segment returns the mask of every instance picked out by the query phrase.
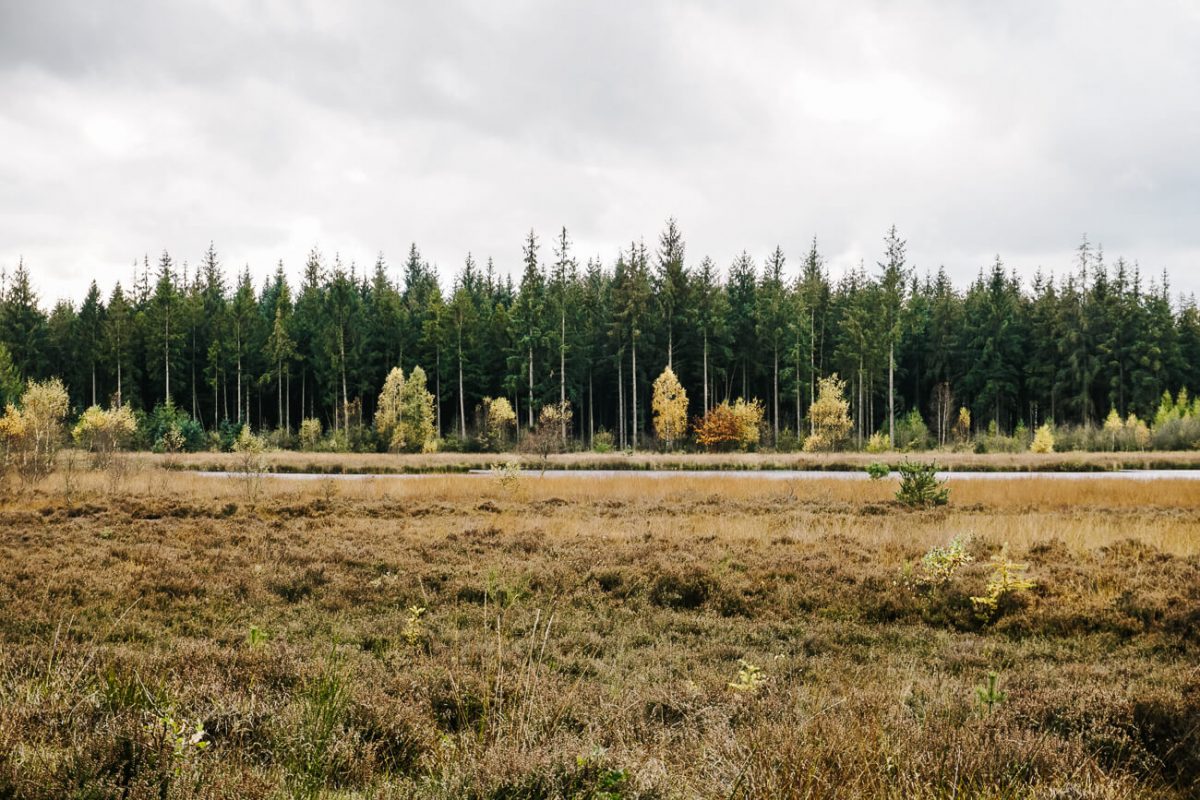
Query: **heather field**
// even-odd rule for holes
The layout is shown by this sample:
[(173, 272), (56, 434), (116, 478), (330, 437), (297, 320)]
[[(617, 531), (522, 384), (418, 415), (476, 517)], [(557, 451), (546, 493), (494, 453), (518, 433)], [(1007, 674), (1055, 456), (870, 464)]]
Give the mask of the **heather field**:
[(894, 501), (895, 477), (878, 481), (735, 479), (695, 475), (538, 478), (537, 470), (356, 480), (205, 477), (141, 456), (116, 469), (58, 472), (33, 488), (10, 487), (0, 507), (0, 798), (338, 797), (501, 798), (1073, 798), (1196, 797), (1200, 787), (1200, 480), (950, 480), (949, 505), (916, 511)]

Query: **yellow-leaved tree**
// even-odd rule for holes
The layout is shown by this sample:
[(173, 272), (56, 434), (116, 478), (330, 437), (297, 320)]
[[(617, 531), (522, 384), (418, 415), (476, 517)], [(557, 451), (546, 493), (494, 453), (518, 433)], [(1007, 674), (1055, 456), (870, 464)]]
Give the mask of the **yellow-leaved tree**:
[(804, 450), (808, 452), (835, 450), (844, 443), (853, 425), (849, 412), (849, 402), (845, 396), (845, 382), (835, 373), (829, 377), (820, 379), (818, 385), (818, 397), (809, 410), (812, 431), (805, 441)]
[(1111, 408), (1103, 426), (1103, 430), (1110, 450), (1115, 451), (1119, 448), (1120, 441), (1124, 432), (1124, 423), (1116, 408)]
[(1044, 454), (1053, 453), (1055, 448), (1055, 437), (1051, 427), (1048, 423), (1040, 426), (1036, 431), (1029, 450), (1034, 453)]
[(391, 440), (393, 449), (404, 450), (410, 452), (432, 452), (436, 447), (436, 441), (434, 423), (434, 400), (432, 394), (426, 389), (426, 375), (422, 367), (416, 366), (404, 382), (400, 397), (400, 420)]
[(21, 397), (20, 406), (9, 404), (0, 422), (0, 439), (6, 464), (15, 468), (25, 482), (35, 482), (47, 476), (53, 469), (56, 457), (65, 435), (64, 421), (69, 407), (68, 394), (61, 380), (55, 378), (41, 382), (30, 382)]
[(381, 392), (379, 396), (374, 421), (375, 430), (380, 440), (390, 450), (400, 449), (395, 437), (399, 429), (401, 418), (402, 395), (405, 383), (403, 372), (399, 367), (394, 367), (387, 375)]
[(93, 464), (99, 468), (107, 467), (115, 451), (124, 448), (136, 433), (136, 419), (130, 406), (126, 404), (105, 410), (97, 405), (91, 406), (83, 412), (72, 431), (72, 436), (76, 444), (92, 454)]
[(686, 392), (670, 366), (667, 366), (653, 384), (652, 404), (654, 429), (657, 437), (668, 450), (673, 449), (677, 443), (685, 437), (687, 432), (687, 416), (688, 400)]
[(507, 399), (502, 397), (498, 398), (485, 397), (481, 403), (482, 419), (482, 429), (480, 433), (480, 443), (484, 450), (497, 451), (501, 450), (508, 441), (516, 423), (516, 415), (511, 405)]
[(748, 401), (742, 398), (738, 398), (731, 407), (733, 415), (737, 422), (739, 445), (743, 451), (759, 444), (761, 437), (762, 424), (764, 417), (764, 407), (762, 402), (756, 398)]

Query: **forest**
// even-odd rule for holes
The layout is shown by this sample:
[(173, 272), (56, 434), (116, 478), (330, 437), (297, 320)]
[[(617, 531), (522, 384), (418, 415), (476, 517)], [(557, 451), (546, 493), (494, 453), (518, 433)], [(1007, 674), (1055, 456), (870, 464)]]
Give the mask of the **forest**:
[(529, 232), (517, 276), (469, 254), (447, 283), (414, 243), (398, 271), (381, 255), (370, 269), (311, 250), (298, 286), (291, 285), (284, 263), (259, 287), (247, 267), (231, 275), (212, 244), (194, 265), (167, 252), (134, 263), (131, 283), (115, 285), (106, 298), (94, 280), (80, 305), (61, 299), (46, 311), (23, 261), (4, 279), (0, 304), (0, 402), (16, 402), (26, 381), (61, 377), (74, 415), (93, 405), (128, 405), (144, 413), (168, 404), (202, 430), (296, 431), (302, 419), (315, 418), (353, 447), (353, 431), (369, 426), (389, 370), (423, 368), (433, 397), (436, 432), (444, 449), (470, 448), (480, 430), (485, 398), (506, 398), (515, 412), (517, 436), (535, 426), (542, 406), (566, 401), (574, 411), (570, 435), (578, 446), (589, 446), (601, 431), (622, 449), (652, 445), (651, 383), (669, 364), (687, 393), (688, 420), (737, 397), (762, 401), (764, 444), (780, 449), (795, 448), (808, 429), (820, 379), (835, 373), (845, 381), (856, 444), (916, 412), (934, 444), (946, 443), (965, 408), (974, 431), (1000, 435), (1043, 426), (1099, 427), (1107, 417), (1153, 419), (1167, 393), (1187, 415), (1186, 389), (1200, 385), (1200, 315), (1194, 297), (1173, 297), (1167, 274), (1148, 279), (1122, 257), (1109, 264), (1101, 247), (1082, 240), (1072, 265), (1023, 280), (998, 257), (967, 286), (955, 286), (944, 269), (917, 269), (908, 262), (907, 246), (894, 227), (884, 235), (878, 260), (833, 279), (816, 242), (796, 259), (778, 247), (761, 263), (744, 252), (724, 268), (707, 257), (690, 259), (678, 224), (669, 219), (653, 248), (635, 240), (611, 263), (578, 257), (565, 227), (548, 245)]

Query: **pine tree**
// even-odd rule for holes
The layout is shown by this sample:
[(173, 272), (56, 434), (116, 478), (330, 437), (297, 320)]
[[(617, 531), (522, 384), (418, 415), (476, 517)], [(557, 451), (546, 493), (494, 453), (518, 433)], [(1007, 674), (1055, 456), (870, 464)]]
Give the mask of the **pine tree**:
[[(731, 358), (727, 325), (730, 312), (727, 296), (721, 284), (716, 265), (707, 255), (701, 262), (696, 272), (691, 292), (693, 313), (702, 341), (702, 382), (703, 386), (701, 414), (707, 414), (716, 402), (715, 382), (727, 374), (725, 366)], [(729, 399), (726, 392), (725, 399)]]
[(79, 312), (77, 331), (78, 340), (76, 353), (81, 365), (86, 371), (89, 389), (89, 406), (99, 405), (97, 376), (100, 357), (104, 323), (104, 306), (97, 283), (94, 279), (90, 284)]
[(771, 389), (772, 409), (773, 444), (777, 446), (779, 437), (780, 351), (790, 341), (792, 316), (784, 278), (786, 258), (778, 245), (764, 266), (764, 271), (756, 295), (755, 318), (755, 331), (757, 340), (768, 348), (771, 356), (772, 385)]
[(22, 258), (21, 259), (0, 302), (0, 341), (7, 347), (14, 367), (26, 381), (48, 377), (43, 370), (47, 331), (47, 317), (40, 308), (38, 298), (31, 285), (28, 271)]
[(129, 401), (125, 393), (126, 380), (131, 379), (134, 375), (131, 362), (132, 352), (131, 342), (132, 338), (133, 312), (118, 281), (110, 295), (105, 323), (105, 339), (104, 350), (115, 374), (115, 382), (116, 390), (111, 403), (112, 407), (119, 407)]
[(674, 356), (678, 347), (686, 347), (688, 343), (685, 338), (689, 325), (689, 314), (691, 307), (690, 277), (685, 264), (685, 245), (675, 219), (670, 217), (659, 239), (656, 268), (653, 284), (656, 309), (660, 322), (666, 328), (665, 359), (668, 367), (675, 368)]
[(905, 262), (906, 242), (899, 237), (893, 224), (885, 238), (885, 261), (878, 264), (881, 272), (879, 282), (881, 305), (880, 321), (888, 348), (888, 388), (889, 442), (891, 447), (895, 448), (895, 353), (902, 331), (902, 312), (905, 301), (905, 291), (908, 278), (908, 269)]
[(534, 422), (535, 390), (535, 355), (540, 355), (545, 345), (545, 316), (546, 310), (545, 279), (538, 261), (538, 243), (535, 233), (531, 230), (526, 239), (523, 250), (524, 258), (524, 269), (517, 298), (512, 311), (512, 316), (514, 352), (509, 357), (509, 368), (526, 377), (527, 397), (526, 412), (528, 429), (532, 430)]
[(147, 310), (147, 324), (145, 335), (147, 355), (151, 372), (162, 380), (161, 401), (166, 404), (172, 403), (171, 366), (178, 361), (184, 330), (179, 320), (181, 301), (172, 259), (165, 249), (159, 260), (157, 276)]

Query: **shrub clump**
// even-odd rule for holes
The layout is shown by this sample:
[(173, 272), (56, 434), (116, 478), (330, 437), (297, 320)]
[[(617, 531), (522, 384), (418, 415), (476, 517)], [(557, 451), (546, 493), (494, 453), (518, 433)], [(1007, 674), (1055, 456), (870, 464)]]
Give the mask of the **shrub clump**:
[(1055, 448), (1055, 436), (1049, 424), (1044, 424), (1037, 429), (1030, 447), (1031, 452), (1041, 454), (1046, 454), (1054, 452)]
[(805, 441), (803, 449), (807, 452), (815, 452), (839, 449), (846, 440), (853, 425), (849, 413), (849, 402), (845, 396), (846, 383), (835, 373), (829, 377), (821, 379), (818, 386), (818, 397), (811, 407), (809, 413), (812, 431)]
[(21, 397), (20, 405), (9, 404), (0, 420), (0, 444), (3, 448), (1, 465), (15, 469), (24, 482), (33, 483), (44, 479), (53, 469), (57, 455), (65, 436), (64, 420), (69, 406), (68, 394), (61, 380), (56, 378), (42, 382), (30, 382)]
[(127, 404), (105, 410), (98, 406), (91, 406), (82, 413), (72, 431), (72, 437), (76, 445), (91, 453), (94, 466), (102, 468), (108, 465), (114, 452), (127, 446), (137, 432), (137, 422), (131, 407)]
[(938, 467), (936, 463), (918, 463), (905, 460), (897, 467), (900, 477), (900, 485), (896, 494), (896, 500), (906, 506), (913, 508), (925, 508), (946, 505), (949, 499), (949, 490), (944, 479), (937, 478)]

